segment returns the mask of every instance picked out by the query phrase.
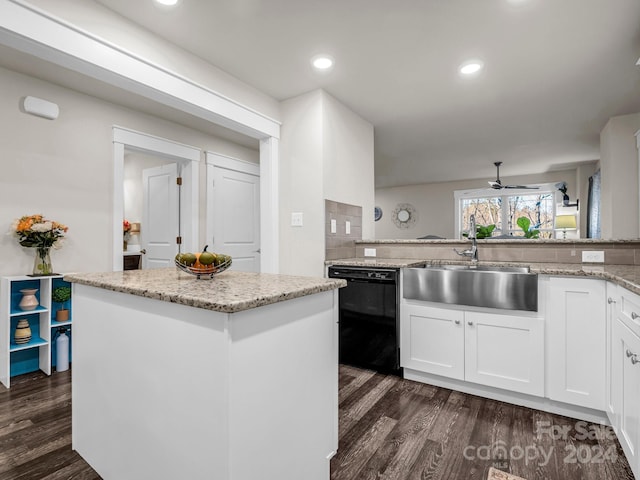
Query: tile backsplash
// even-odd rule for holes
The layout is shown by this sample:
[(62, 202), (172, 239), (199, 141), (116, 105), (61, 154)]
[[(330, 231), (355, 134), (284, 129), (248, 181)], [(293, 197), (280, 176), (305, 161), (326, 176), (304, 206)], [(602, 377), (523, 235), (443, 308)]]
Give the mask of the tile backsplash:
[[(325, 260), (333, 260), (343, 258), (352, 258), (356, 256), (355, 240), (362, 240), (362, 207), (353, 205), (346, 204), (325, 199)], [(332, 233), (331, 228), (332, 220), (335, 220), (336, 232)], [(347, 234), (347, 221), (349, 225), (350, 232)]]

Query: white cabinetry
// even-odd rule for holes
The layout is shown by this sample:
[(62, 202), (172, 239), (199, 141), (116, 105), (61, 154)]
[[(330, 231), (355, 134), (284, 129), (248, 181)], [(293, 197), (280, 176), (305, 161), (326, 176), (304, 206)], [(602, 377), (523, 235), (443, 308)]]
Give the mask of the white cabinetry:
[(544, 395), (544, 320), (540, 318), (503, 312), (473, 311), (450, 308), (439, 308), (425, 302), (406, 301), (402, 304), (401, 321), (401, 363), (403, 367), (422, 372), (538, 396)]
[(612, 344), (611, 348), (612, 360), (612, 367), (611, 396), (614, 414), (613, 419), (620, 443), (635, 475), (640, 477), (640, 452), (638, 451), (640, 442), (640, 297), (619, 287), (620, 292), (616, 306), (616, 318), (612, 325)]
[(551, 277), (549, 281), (549, 290), (547, 315), (548, 349), (547, 357), (548, 363), (548, 395), (550, 399), (598, 410), (605, 410), (605, 355), (606, 321), (605, 281), (596, 279)]
[(466, 311), (465, 316), (465, 380), (485, 385), (538, 396), (544, 396), (544, 319), (517, 315)]
[(402, 309), (401, 332), (401, 365), (404, 367), (457, 379), (464, 380), (464, 311), (438, 308), (417, 304), (405, 304)]
[[(11, 377), (40, 369), (49, 376), (55, 363), (55, 341), (57, 328), (62, 327), (69, 329), (71, 322), (71, 317), (63, 322), (55, 321), (55, 311), (57, 307), (71, 310), (71, 299), (62, 305), (52, 305), (52, 290), (61, 286), (70, 287), (69, 283), (64, 281), (62, 276), (53, 276), (34, 277), (26, 276), (3, 277), (1, 281), (0, 294), (0, 382), (9, 388)], [(22, 319), (27, 320), (31, 331), (31, 340), (26, 343), (19, 344), (15, 342), (14, 335), (17, 324)], [(35, 295), (39, 304), (35, 309), (26, 311), (20, 309), (19, 304), (22, 298), (24, 289), (36, 289)]]
[(618, 301), (620, 288), (615, 284), (608, 282), (606, 285), (606, 295), (607, 299), (606, 310), (606, 325), (605, 348), (605, 410), (612, 425), (617, 428), (619, 422), (616, 416), (613, 400), (613, 380), (614, 376), (613, 367), (615, 361), (613, 355), (613, 326), (616, 319)]

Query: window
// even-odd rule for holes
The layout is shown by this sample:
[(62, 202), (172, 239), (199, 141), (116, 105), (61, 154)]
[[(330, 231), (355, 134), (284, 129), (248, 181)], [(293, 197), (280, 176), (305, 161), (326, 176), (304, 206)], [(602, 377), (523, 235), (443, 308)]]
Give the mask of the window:
[(456, 201), (456, 238), (460, 238), (461, 234), (469, 231), (469, 221), (471, 214), (475, 215), (477, 225), (497, 225), (491, 236), (524, 236), (524, 232), (517, 224), (518, 217), (527, 217), (530, 221), (530, 228), (540, 230), (539, 238), (553, 238), (554, 234), (555, 202), (555, 190), (552, 184), (537, 185), (539, 189), (507, 189), (497, 190), (489, 189), (456, 191), (454, 196)]

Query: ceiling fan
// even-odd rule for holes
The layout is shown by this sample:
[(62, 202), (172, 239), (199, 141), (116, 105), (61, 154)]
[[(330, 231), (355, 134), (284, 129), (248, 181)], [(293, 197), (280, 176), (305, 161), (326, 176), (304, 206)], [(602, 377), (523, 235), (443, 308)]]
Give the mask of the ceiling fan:
[(490, 187), (497, 190), (504, 189), (540, 189), (536, 186), (514, 185), (503, 185), (500, 179), (499, 174), (499, 169), (502, 162), (498, 161), (499, 162), (493, 162), (497, 170), (497, 177), (495, 181), (488, 181)]

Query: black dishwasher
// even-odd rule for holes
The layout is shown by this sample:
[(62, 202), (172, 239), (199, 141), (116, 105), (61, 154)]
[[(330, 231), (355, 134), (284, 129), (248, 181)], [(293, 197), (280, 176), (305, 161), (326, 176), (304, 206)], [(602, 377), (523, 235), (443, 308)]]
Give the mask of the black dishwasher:
[(399, 329), (397, 305), (398, 301), (398, 269), (386, 268), (352, 267), (331, 266), (328, 272), (329, 277), (344, 279), (348, 282), (347, 287), (339, 289), (339, 358), (341, 363), (375, 370), (382, 373), (401, 375), (402, 371), (399, 362)]

